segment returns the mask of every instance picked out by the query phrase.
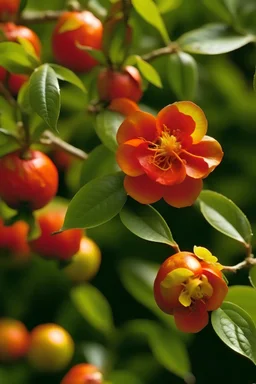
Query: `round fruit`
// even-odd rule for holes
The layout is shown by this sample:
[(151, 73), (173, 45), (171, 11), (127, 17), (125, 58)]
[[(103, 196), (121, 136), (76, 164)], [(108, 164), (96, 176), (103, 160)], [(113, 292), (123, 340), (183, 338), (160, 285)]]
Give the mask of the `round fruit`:
[(13, 361), (23, 357), (26, 355), (28, 350), (30, 341), (30, 337), (29, 333), (24, 324), (17, 320), (6, 318), (0, 318), (0, 361), (2, 362)]
[(83, 231), (79, 229), (70, 229), (58, 234), (52, 235), (52, 233), (57, 231), (61, 229), (63, 225), (65, 216), (65, 210), (60, 210), (44, 212), (38, 216), (38, 221), (41, 231), (40, 237), (35, 240), (31, 242), (31, 246), (32, 250), (36, 252), (42, 256), (42, 257), (50, 259), (67, 260), (77, 253), (80, 247), (80, 243), (83, 233)]
[(0, 254), (2, 254), (2, 251), (9, 253), (13, 260), (20, 261), (24, 261), (30, 258), (30, 248), (27, 242), (27, 237), (29, 228), (27, 223), (23, 221), (18, 221), (13, 224), (9, 226), (5, 226), (2, 220), (0, 218)]
[(32, 150), (28, 150), (22, 158), (20, 150), (6, 155), (0, 159), (0, 196), (10, 208), (18, 209), (23, 204), (27, 205), (32, 211), (43, 207), (55, 196), (58, 188), (58, 173), (56, 168), (52, 161), (46, 155), (39, 151)]
[(126, 66), (122, 72), (114, 71), (110, 69), (106, 68), (101, 71), (98, 76), (97, 85), (98, 90), (99, 94), (101, 100), (107, 101), (111, 101), (117, 98), (127, 98), (136, 102), (140, 100), (142, 96), (142, 83), (140, 75), (137, 69), (131, 66)]
[(20, 0), (0, 0), (0, 14), (1, 18), (6, 15), (8, 14), (9, 15), (17, 13), (17, 12), (19, 8)]
[(35, 51), (35, 53), (39, 58), (41, 51), (41, 44), (39, 39), (37, 35), (30, 29), (24, 26), (17, 25), (11, 22), (7, 22), (9, 23), (1, 23), (0, 26), (0, 30), (2, 30), (5, 36), (8, 41), (17, 42), (19, 42), (19, 39), (24, 39), (31, 43)]
[(73, 356), (74, 350), (74, 343), (69, 333), (65, 329), (60, 326), (56, 324), (43, 324), (34, 328), (31, 333), (31, 338), (30, 347), (28, 353), (28, 358), (31, 365), (36, 369), (43, 372), (54, 372), (59, 371), (65, 368), (70, 362)]
[(101, 48), (103, 27), (101, 21), (94, 16), (91, 12), (87, 11), (81, 12), (65, 12), (59, 19), (52, 34), (52, 47), (54, 56), (59, 63), (77, 72), (86, 72), (92, 69), (98, 62), (86, 52), (78, 48), (76, 44), (78, 43), (84, 46), (88, 46), (98, 50)]
[(186, 307), (179, 308), (174, 311), (174, 317), (175, 323), (178, 329), (183, 332), (188, 333), (197, 333), (203, 329), (207, 325), (209, 320), (209, 316), (205, 304), (201, 301), (196, 301), (191, 307), (185, 308)]
[(65, 375), (60, 384), (102, 384), (103, 382), (103, 377), (101, 373), (97, 367), (93, 365), (89, 364), (78, 364), (71, 368), (66, 375)]
[(73, 257), (69, 265), (66, 267), (64, 269), (65, 274), (69, 277), (72, 282), (79, 283), (90, 280), (95, 276), (99, 269), (101, 261), (101, 253), (99, 248), (95, 242), (87, 237), (82, 237), (80, 244), (80, 248), (78, 252)]
[(29, 76), (28, 75), (16, 74), (10, 74), (8, 80), (8, 87), (12, 95), (16, 96), (18, 93), (23, 84), (27, 82), (29, 78)]

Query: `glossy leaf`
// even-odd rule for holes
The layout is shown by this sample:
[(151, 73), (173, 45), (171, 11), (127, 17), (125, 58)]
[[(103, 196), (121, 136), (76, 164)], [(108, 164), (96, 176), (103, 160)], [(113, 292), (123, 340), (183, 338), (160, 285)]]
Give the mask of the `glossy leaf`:
[(161, 79), (158, 73), (153, 66), (145, 61), (139, 56), (136, 57), (138, 67), (141, 73), (145, 78), (147, 80), (154, 85), (160, 88), (162, 87), (162, 84)]
[(93, 149), (93, 150), (89, 155), (88, 159), (85, 160), (82, 167), (80, 179), (80, 185), (82, 186), (87, 183), (91, 180), (97, 177), (102, 176), (116, 172), (120, 171), (120, 169), (116, 162), (115, 154), (103, 145), (100, 145)]
[(110, 110), (106, 110), (102, 112), (100, 112), (97, 116), (96, 121), (96, 125), (95, 129), (98, 136), (104, 145), (109, 149), (114, 152), (116, 151), (117, 147), (116, 134), (120, 126), (124, 119), (124, 116), (116, 112), (108, 111)]
[(71, 299), (76, 308), (88, 323), (101, 332), (107, 335), (112, 331), (114, 326), (113, 321), (111, 308), (105, 297), (103, 295), (98, 289), (89, 284), (85, 284), (78, 287), (73, 288), (70, 293)]
[(224, 196), (216, 192), (208, 190), (203, 190), (199, 196), (200, 208), (202, 213), (206, 220), (216, 229), (226, 235), (236, 240), (245, 244), (250, 244), (252, 234), (252, 230), (249, 222), (247, 218), (244, 214), (231, 200)]
[(212, 23), (214, 24), (208, 24), (200, 28), (186, 33), (180, 37), (177, 41), (181, 48), (183, 50), (190, 53), (201, 54), (213, 55), (226, 53), (237, 49), (247, 44), (253, 40), (253, 37), (250, 35), (242, 35), (236, 32), (226, 25), (224, 24)]
[(255, 266), (251, 268), (249, 274), (249, 279), (253, 287), (256, 288), (256, 266)]
[(31, 59), (22, 45), (12, 42), (1, 42), (0, 47), (0, 65), (9, 71), (13, 73), (22, 74), (30, 74), (35, 67), (35, 62), (31, 61)]
[(20, 148), (20, 145), (15, 136), (10, 132), (9, 131), (2, 128), (0, 128), (0, 157), (1, 157), (16, 150)]
[(101, 64), (104, 65), (108, 64), (107, 63), (106, 58), (103, 52), (100, 50), (93, 49), (92, 47), (88, 46), (81, 45), (81, 44), (77, 42), (76, 45), (77, 47), (83, 51), (85, 51), (96, 60)]
[(193, 57), (187, 53), (183, 52), (179, 52), (176, 54), (171, 54), (169, 58), (167, 74), (169, 83), (171, 87), (180, 100), (194, 100), (197, 89), (198, 83), (198, 71), (197, 64)]
[(203, 2), (208, 9), (214, 13), (224, 21), (228, 23), (231, 23), (232, 18), (226, 6), (224, 5), (223, 0), (215, 0), (214, 2), (211, 0), (203, 0)]
[(86, 92), (84, 85), (78, 76), (72, 71), (67, 68), (64, 67), (56, 64), (49, 64), (50, 66), (54, 71), (56, 75), (59, 80), (65, 81), (69, 83), (74, 85), (80, 89), (84, 92)]
[(169, 327), (176, 330), (176, 327), (174, 323), (173, 317), (166, 314), (160, 310), (154, 300), (153, 287), (154, 281), (160, 266), (160, 265), (151, 262), (132, 259), (124, 260), (120, 263), (119, 268), (120, 277), (123, 284), (126, 289), (136, 300), (149, 309)]
[(30, 102), (30, 91), (29, 82), (26, 82), (21, 88), (19, 91), (17, 100), (20, 107), (23, 113), (31, 114), (32, 110)]
[(154, 242), (164, 243), (172, 246), (176, 244), (172, 236), (170, 229), (164, 219), (156, 209), (149, 205), (142, 205), (136, 202), (132, 202), (128, 200), (124, 207), (120, 213), (120, 217), (122, 222), (126, 227), (128, 229), (137, 236), (143, 239)]
[(132, 4), (137, 12), (139, 13), (142, 18), (150, 24), (154, 26), (160, 33), (165, 43), (168, 44), (169, 42), (169, 38), (168, 33), (164, 24), (163, 20), (157, 7), (153, 0), (132, 0)]
[(184, 341), (180, 338), (173, 332), (169, 329), (165, 329), (157, 323), (147, 320), (134, 320), (129, 322), (126, 329), (126, 333), (146, 337), (153, 354), (157, 361), (168, 370), (173, 373), (182, 378), (185, 378), (189, 373), (191, 368), (188, 353)]
[(73, 198), (69, 204), (62, 230), (73, 228), (90, 228), (95, 227), (108, 221), (118, 214), (121, 210), (126, 201), (127, 197), (126, 191), (124, 190), (123, 183), (124, 174), (120, 173), (102, 176), (91, 181), (81, 188)]
[(172, 10), (177, 8), (182, 4), (183, 0), (156, 0), (156, 2), (158, 9), (161, 14), (164, 14), (168, 12), (172, 11)]
[(33, 109), (45, 122), (49, 127), (53, 129), (57, 129), (57, 124), (59, 116), (60, 110), (60, 91), (57, 77), (54, 70), (47, 64), (44, 64), (34, 71), (30, 79), (30, 103)]
[(229, 290), (225, 300), (233, 303), (240, 306), (243, 309), (249, 314), (255, 323), (256, 325), (256, 291), (253, 287), (249, 286), (245, 286), (238, 285), (229, 287)]
[(256, 328), (254, 323), (252, 319), (247, 312), (237, 305), (229, 302), (224, 302), (222, 306), (217, 310), (212, 312), (211, 320), (214, 329), (216, 333), (225, 344), (238, 353), (246, 357), (256, 364)]

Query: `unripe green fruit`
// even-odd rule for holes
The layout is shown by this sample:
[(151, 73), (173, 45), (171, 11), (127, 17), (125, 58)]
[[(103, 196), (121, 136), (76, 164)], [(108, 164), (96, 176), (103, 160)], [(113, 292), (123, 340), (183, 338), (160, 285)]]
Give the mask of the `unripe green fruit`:
[(67, 331), (61, 327), (56, 324), (42, 324), (33, 329), (31, 333), (31, 339), (30, 348), (28, 354), (29, 361), (32, 366), (39, 371), (44, 372), (56, 372), (61, 370), (67, 367), (71, 360), (73, 356), (74, 350), (74, 343), (71, 337)]
[(81, 240), (80, 244), (80, 248), (77, 254), (75, 254), (71, 260), (71, 262), (68, 266), (64, 268), (64, 271), (71, 281), (75, 283), (81, 283), (87, 281), (91, 279), (95, 276), (99, 269), (101, 260), (101, 253), (99, 248), (95, 242), (91, 239), (85, 236)]

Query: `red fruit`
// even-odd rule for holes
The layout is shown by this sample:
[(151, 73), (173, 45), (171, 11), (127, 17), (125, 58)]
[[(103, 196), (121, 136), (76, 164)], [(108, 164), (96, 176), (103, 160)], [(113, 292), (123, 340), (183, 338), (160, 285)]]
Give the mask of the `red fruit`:
[(67, 170), (72, 164), (75, 158), (75, 157), (66, 152), (62, 150), (57, 150), (57, 149), (52, 153), (51, 157), (58, 170), (63, 171), (67, 171)]
[(0, 82), (4, 82), (6, 77), (7, 71), (5, 70), (6, 69), (0, 66)]
[(52, 235), (53, 232), (60, 230), (63, 225), (64, 221), (65, 214), (65, 210), (57, 210), (42, 213), (38, 218), (38, 222), (41, 229), (41, 233), (40, 237), (35, 240), (31, 242), (32, 249), (43, 257), (49, 259), (67, 260), (77, 253), (80, 247), (80, 243), (83, 233), (83, 231), (79, 229), (70, 229), (58, 234)]
[(30, 256), (30, 248), (27, 242), (27, 238), (29, 227), (28, 229), (28, 224), (23, 221), (18, 221), (13, 224), (9, 226), (5, 226), (2, 220), (0, 218), (0, 254), (2, 250), (9, 252), (12, 258), (18, 261), (27, 260)]
[(28, 354), (28, 358), (31, 365), (36, 369), (43, 372), (54, 372), (59, 371), (65, 368), (70, 362), (73, 356), (74, 350), (74, 343), (69, 333), (65, 329), (60, 326), (56, 324), (43, 324), (34, 328), (31, 333), (31, 339), (30, 346)]
[(27, 75), (14, 74), (10, 74), (8, 80), (8, 87), (12, 95), (16, 96), (18, 93), (23, 84), (27, 82), (29, 78), (29, 76)]
[(174, 317), (175, 323), (178, 329), (183, 332), (190, 333), (196, 333), (200, 331), (207, 325), (209, 320), (209, 316), (207, 311), (206, 306), (202, 301), (196, 301), (194, 304), (187, 308), (183, 307), (178, 308), (174, 310)]
[(65, 375), (60, 384), (102, 384), (103, 382), (103, 377), (101, 373), (97, 367), (93, 365), (89, 364), (78, 364), (71, 368), (66, 375)]
[[(101, 21), (94, 16), (91, 12), (87, 11), (81, 12), (65, 12), (59, 19), (52, 34), (52, 47), (54, 56), (59, 63), (77, 72), (86, 72), (92, 69), (98, 62), (90, 56), (87, 52), (83, 51), (76, 46), (76, 43), (86, 46), (88, 46), (98, 50), (101, 48), (103, 27)], [(72, 27), (77, 28), (72, 30)]]
[(46, 155), (39, 151), (30, 150), (25, 154), (26, 158), (22, 158), (20, 151), (17, 151), (6, 155), (0, 159), (0, 196), (10, 208), (18, 209), (23, 204), (27, 204), (30, 209), (35, 210), (41, 208), (47, 204), (56, 194), (58, 186), (58, 173), (54, 164)]
[(7, 14), (14, 14), (18, 11), (20, 2), (20, 0), (0, 0), (0, 17)]
[(154, 284), (154, 294), (157, 305), (166, 313), (172, 314), (175, 307), (182, 306), (179, 302), (179, 296), (183, 288), (182, 283), (170, 289), (163, 289), (161, 285), (162, 281), (166, 278), (167, 274), (174, 270), (178, 268), (183, 268), (187, 269), (192, 272), (195, 276), (202, 274), (202, 268), (200, 263), (193, 253), (185, 252), (181, 252), (169, 257), (165, 261), (161, 266), (156, 277)]
[(20, 26), (10, 22), (6, 23), (1, 23), (0, 26), (0, 30), (2, 30), (8, 41), (17, 42), (19, 42), (19, 38), (21, 38), (25, 39), (31, 43), (34, 48), (36, 54), (39, 58), (41, 51), (41, 44), (39, 39), (37, 35), (30, 29), (24, 26)]
[(131, 66), (126, 66), (122, 72), (115, 71), (106, 68), (101, 71), (98, 76), (97, 84), (99, 95), (101, 100), (107, 101), (111, 101), (116, 98), (127, 98), (136, 102), (140, 100), (142, 96), (142, 83), (141, 78), (139, 72), (136, 68)]
[(3, 362), (12, 361), (16, 360), (25, 356), (29, 348), (30, 336), (24, 324), (17, 320), (6, 318), (2, 318), (0, 321), (0, 361)]

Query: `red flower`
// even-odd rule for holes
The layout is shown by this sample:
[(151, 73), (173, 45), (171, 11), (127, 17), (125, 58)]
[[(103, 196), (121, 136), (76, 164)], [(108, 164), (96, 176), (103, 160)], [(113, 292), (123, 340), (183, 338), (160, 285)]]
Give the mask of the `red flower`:
[(214, 139), (205, 135), (207, 130), (207, 120), (201, 108), (189, 101), (181, 101), (167, 106), (160, 111), (156, 117), (146, 112), (136, 111), (127, 116), (117, 132), (117, 141), (119, 145), (117, 152), (117, 161), (120, 167), (126, 175), (124, 182), (124, 187), (129, 195), (142, 204), (154, 203), (163, 197), (166, 202), (175, 207), (183, 207), (192, 205), (200, 193), (203, 184), (202, 179), (209, 175), (222, 160), (223, 154), (220, 144)]

